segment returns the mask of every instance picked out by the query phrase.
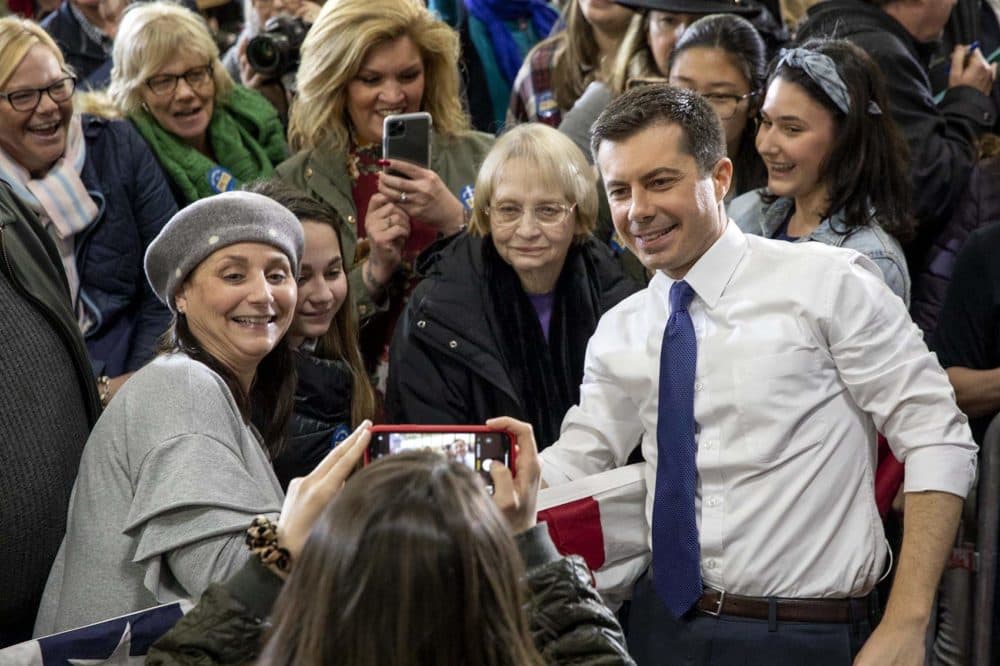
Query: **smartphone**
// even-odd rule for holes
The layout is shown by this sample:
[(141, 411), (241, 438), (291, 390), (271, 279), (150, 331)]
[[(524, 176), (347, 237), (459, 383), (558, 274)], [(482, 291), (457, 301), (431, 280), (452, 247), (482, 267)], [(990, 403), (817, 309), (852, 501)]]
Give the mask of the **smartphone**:
[(490, 465), (497, 463), (507, 466), (514, 473), (516, 450), (514, 436), (505, 431), (493, 430), (484, 426), (430, 426), (408, 425), (384, 425), (371, 427), (371, 441), (365, 453), (365, 464), (386, 456), (410, 450), (432, 450), (452, 460), (463, 464), (481, 476), (487, 485), (488, 491), (492, 494), (493, 486), (489, 471)]
[[(383, 159), (404, 160), (425, 168), (429, 168), (431, 161), (431, 140), (432, 118), (428, 112), (418, 112), (405, 114), (391, 115), (384, 118), (383, 125)], [(390, 171), (394, 175), (402, 175), (397, 173)]]

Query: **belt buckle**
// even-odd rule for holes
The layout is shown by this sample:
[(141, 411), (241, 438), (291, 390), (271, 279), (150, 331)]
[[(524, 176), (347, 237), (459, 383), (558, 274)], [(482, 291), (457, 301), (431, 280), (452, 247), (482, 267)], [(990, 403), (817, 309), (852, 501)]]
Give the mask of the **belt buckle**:
[(702, 609), (702, 611), (706, 614), (714, 617), (718, 617), (721, 613), (724, 605), (726, 594), (726, 590), (719, 590), (719, 597), (714, 610)]

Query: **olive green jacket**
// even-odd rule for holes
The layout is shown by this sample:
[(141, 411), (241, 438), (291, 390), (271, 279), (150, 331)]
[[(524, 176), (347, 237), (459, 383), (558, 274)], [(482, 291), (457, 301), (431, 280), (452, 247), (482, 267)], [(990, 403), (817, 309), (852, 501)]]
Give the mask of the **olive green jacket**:
[[(349, 271), (350, 287), (358, 318), (362, 322), (388, 306), (376, 306), (364, 284), (359, 265), (352, 266), (358, 241), (356, 224), (357, 214), (352, 195), (352, 182), (347, 167), (347, 156), (344, 151), (335, 151), (322, 147), (301, 151), (276, 167), (278, 176), (314, 197), (332, 206), (347, 223), (342, 234), (342, 254)], [(495, 140), (493, 135), (469, 131), (449, 138), (434, 131), (431, 146), (431, 167), (455, 196), (467, 207), (471, 207), (471, 197), (479, 167)]]

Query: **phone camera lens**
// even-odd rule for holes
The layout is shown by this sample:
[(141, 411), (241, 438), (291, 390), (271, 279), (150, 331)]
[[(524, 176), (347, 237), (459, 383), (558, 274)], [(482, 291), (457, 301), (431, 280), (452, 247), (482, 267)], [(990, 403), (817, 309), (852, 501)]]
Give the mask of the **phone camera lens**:
[(399, 120), (394, 120), (389, 123), (389, 129), (390, 135), (394, 136), (398, 136), (403, 134), (404, 130), (404, 123)]

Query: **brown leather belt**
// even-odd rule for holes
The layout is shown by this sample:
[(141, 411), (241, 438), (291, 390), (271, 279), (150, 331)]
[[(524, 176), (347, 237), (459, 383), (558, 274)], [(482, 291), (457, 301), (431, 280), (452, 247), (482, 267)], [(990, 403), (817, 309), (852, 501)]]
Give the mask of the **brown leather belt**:
[[(849, 623), (867, 618), (869, 609), (869, 597), (837, 599), (804, 599), (747, 597), (707, 588), (695, 607), (702, 612), (712, 616), (727, 615), (764, 620), (773, 619), (780, 622)], [(776, 617), (770, 617), (772, 601), (776, 611)]]

